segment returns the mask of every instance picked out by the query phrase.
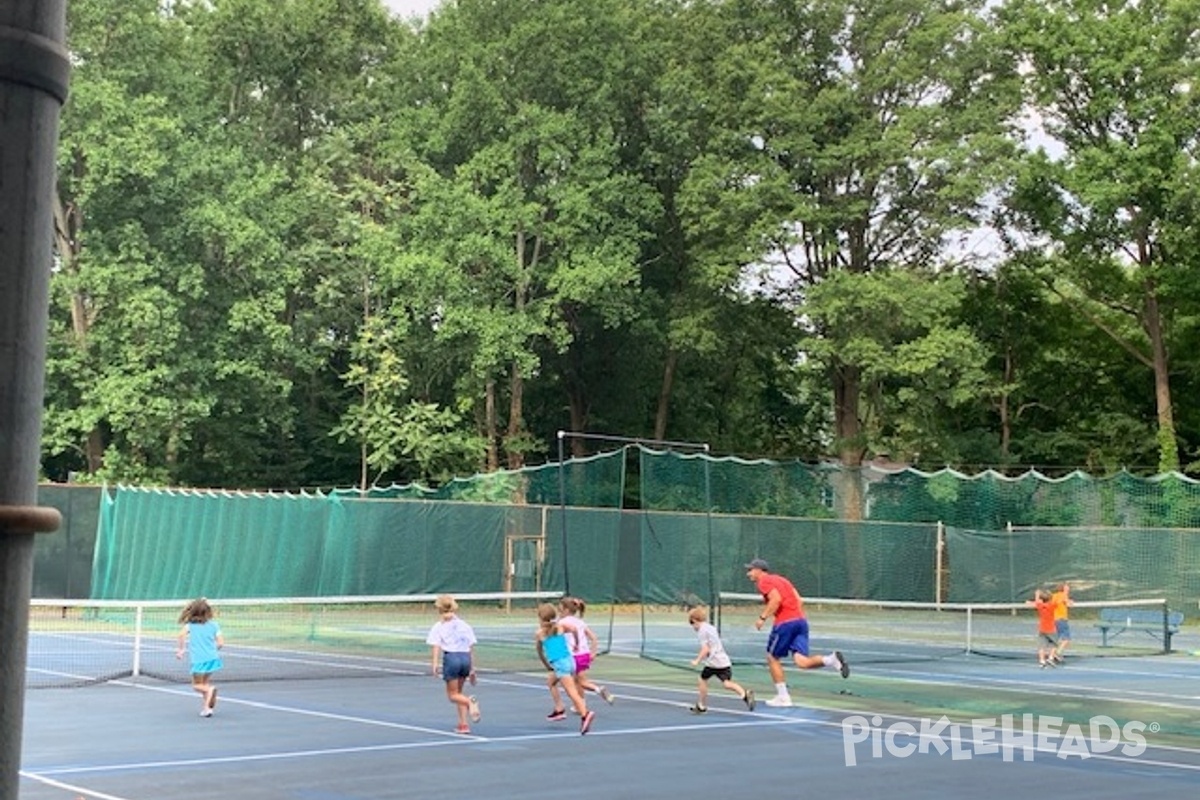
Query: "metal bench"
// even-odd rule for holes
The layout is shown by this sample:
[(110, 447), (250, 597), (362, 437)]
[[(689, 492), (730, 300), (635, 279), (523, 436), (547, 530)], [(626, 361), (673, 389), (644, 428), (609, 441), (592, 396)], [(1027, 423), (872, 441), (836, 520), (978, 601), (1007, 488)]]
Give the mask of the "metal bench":
[(1099, 612), (1099, 620), (1097, 624), (1102, 636), (1102, 647), (1108, 647), (1110, 639), (1130, 630), (1144, 632), (1153, 636), (1164, 644), (1164, 652), (1171, 653), (1171, 637), (1178, 632), (1183, 621), (1183, 612), (1165, 612), (1161, 610), (1144, 608), (1138, 609), (1112, 608), (1102, 608)]

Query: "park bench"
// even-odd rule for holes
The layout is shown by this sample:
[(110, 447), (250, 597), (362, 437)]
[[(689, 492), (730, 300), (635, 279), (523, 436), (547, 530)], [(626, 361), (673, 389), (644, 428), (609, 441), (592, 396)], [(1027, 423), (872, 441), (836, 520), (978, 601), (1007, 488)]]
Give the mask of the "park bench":
[(1102, 636), (1102, 646), (1107, 647), (1110, 639), (1128, 631), (1140, 631), (1151, 635), (1163, 642), (1165, 652), (1171, 652), (1171, 637), (1178, 632), (1183, 621), (1183, 613), (1177, 611), (1167, 612), (1164, 625), (1164, 614), (1162, 610), (1145, 608), (1139, 609), (1111, 608), (1102, 608), (1099, 612), (1099, 620), (1097, 624)]

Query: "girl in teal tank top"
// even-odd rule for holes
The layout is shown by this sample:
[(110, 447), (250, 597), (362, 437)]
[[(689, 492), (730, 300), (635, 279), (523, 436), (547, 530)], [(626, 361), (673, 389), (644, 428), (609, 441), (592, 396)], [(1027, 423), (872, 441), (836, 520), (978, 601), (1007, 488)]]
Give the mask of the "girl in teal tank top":
[(581, 717), (580, 735), (587, 733), (594, 720), (595, 712), (589, 710), (575, 680), (575, 661), (566, 637), (573, 636), (578, 639), (579, 633), (575, 627), (560, 622), (557, 618), (557, 610), (552, 604), (543, 604), (538, 607), (539, 626), (535, 639), (538, 656), (549, 673), (548, 686), (555, 706), (548, 718), (551, 722), (565, 720), (565, 710), (559, 688), (561, 683)]

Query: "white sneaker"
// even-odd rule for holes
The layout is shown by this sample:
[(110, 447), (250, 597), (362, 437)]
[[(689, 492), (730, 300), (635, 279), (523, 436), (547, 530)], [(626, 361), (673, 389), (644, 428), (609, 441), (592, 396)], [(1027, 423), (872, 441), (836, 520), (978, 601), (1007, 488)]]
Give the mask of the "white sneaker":
[(765, 705), (772, 707), (792, 707), (793, 705), (792, 699), (787, 694), (782, 696), (775, 696), (765, 701)]
[(468, 697), (469, 702), (468, 711), (471, 721), (477, 723), (481, 720), (481, 712), (479, 704), (476, 697), (472, 695)]

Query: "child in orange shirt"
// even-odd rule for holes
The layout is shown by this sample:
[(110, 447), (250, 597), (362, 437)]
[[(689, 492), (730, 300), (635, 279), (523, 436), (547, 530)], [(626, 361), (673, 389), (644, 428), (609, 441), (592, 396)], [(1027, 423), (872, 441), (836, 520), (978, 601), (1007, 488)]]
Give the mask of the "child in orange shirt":
[(1057, 651), (1057, 641), (1055, 613), (1059, 603), (1049, 591), (1039, 589), (1035, 594), (1034, 600), (1028, 602), (1036, 608), (1038, 615), (1038, 660), (1041, 668), (1051, 667), (1055, 666), (1055, 658)]

